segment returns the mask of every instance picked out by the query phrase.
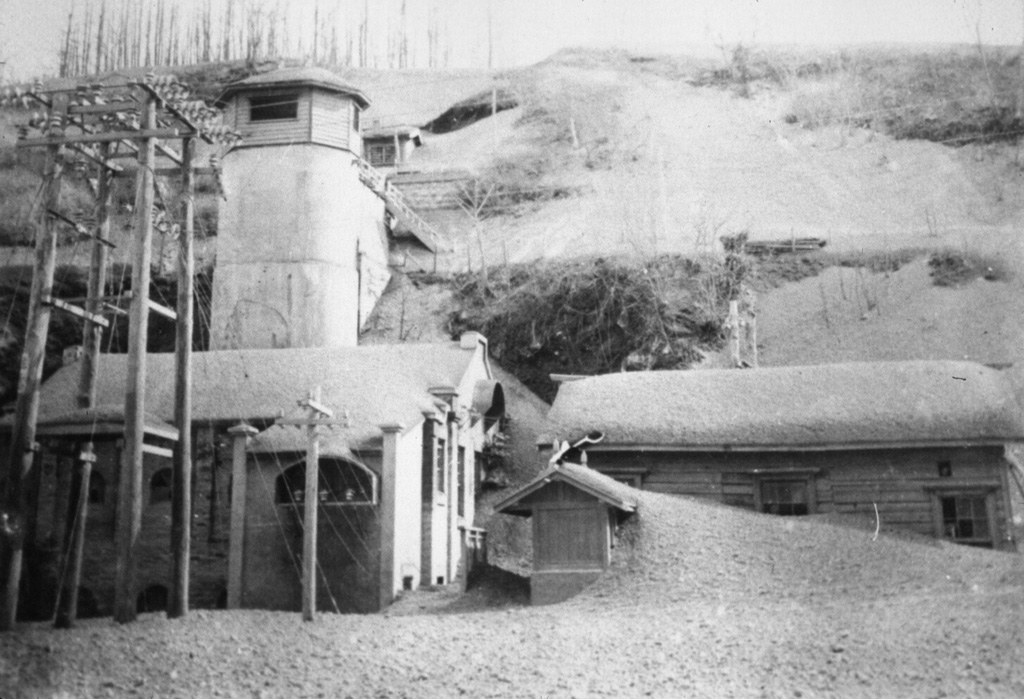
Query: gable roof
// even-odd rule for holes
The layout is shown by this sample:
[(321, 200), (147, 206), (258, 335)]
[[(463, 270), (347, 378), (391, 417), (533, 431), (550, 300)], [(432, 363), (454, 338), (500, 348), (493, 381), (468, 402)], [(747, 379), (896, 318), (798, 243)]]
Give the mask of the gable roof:
[(1024, 414), (1004, 373), (969, 361), (912, 361), (857, 363), (736, 370), (659, 371), (610, 374), (562, 383), (549, 415), (550, 436), (565, 438), (595, 430), (605, 433), (605, 442), (595, 449), (645, 445), (686, 449), (837, 448), (955, 443), (1000, 443), (1024, 440)]
[(261, 88), (292, 87), (314, 87), (351, 96), (365, 109), (369, 106), (370, 102), (362, 91), (329, 70), (317, 67), (298, 67), (280, 69), (254, 75), (239, 81), (229, 84), (219, 98), (219, 102), (225, 101), (238, 92)]
[[(336, 348), (301, 348), (262, 350), (228, 350), (193, 354), (193, 422), (266, 422), (284, 414), (301, 414), (297, 404), (314, 386), (321, 386), (323, 403), (339, 416), (348, 411), (349, 427), (331, 429), (350, 449), (373, 448), (380, 440), (379, 424), (399, 421), (408, 429), (424, 420), (423, 412), (436, 409), (429, 389), (439, 385), (459, 387), (473, 363), (484, 350), (482, 344), (473, 344), (473, 349), (462, 349), (458, 342), (439, 344), (374, 345)], [(172, 421), (174, 402), (174, 354), (147, 354), (146, 412), (161, 420)], [(73, 364), (61, 368), (42, 385), (39, 424), (44, 425), (76, 411), (75, 400), (78, 388), (79, 365)], [(127, 355), (103, 354), (99, 361), (97, 405), (123, 405), (127, 373)], [(10, 425), (10, 416), (0, 423)]]
[(617, 481), (586, 466), (566, 462), (552, 465), (533, 480), (520, 488), (494, 506), (494, 511), (521, 516), (531, 516), (532, 508), (522, 505), (521, 501), (529, 495), (541, 489), (553, 481), (559, 481), (567, 483), (626, 513), (636, 512), (639, 501), (636, 490)]

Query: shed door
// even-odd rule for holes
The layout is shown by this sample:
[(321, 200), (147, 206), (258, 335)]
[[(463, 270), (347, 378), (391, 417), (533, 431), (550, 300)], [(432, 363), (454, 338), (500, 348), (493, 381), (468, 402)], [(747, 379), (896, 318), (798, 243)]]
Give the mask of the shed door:
[(539, 508), (534, 511), (534, 568), (538, 570), (553, 569), (603, 569), (606, 558), (608, 517), (604, 508), (598, 507), (577, 508)]

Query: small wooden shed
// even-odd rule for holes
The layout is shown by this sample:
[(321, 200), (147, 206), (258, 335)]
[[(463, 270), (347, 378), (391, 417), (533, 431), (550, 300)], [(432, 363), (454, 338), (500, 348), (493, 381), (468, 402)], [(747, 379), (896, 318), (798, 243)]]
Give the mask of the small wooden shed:
[(535, 479), (496, 505), (495, 512), (532, 518), (533, 540), (533, 569), (531, 577), (531, 602), (536, 605), (557, 603), (573, 596), (597, 579), (610, 563), (615, 527), (637, 510), (638, 500), (633, 489), (584, 466), (561, 462), (550, 467)]

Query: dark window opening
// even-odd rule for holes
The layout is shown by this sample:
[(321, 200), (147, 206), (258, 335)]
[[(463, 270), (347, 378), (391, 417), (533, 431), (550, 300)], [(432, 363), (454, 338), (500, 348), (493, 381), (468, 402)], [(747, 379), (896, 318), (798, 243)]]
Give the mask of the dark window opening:
[(249, 96), (251, 122), (278, 120), (293, 120), (298, 118), (298, 94), (281, 94), (277, 95)]
[(761, 481), (761, 512), (783, 516), (801, 516), (809, 514), (808, 482), (804, 481), (782, 480)]
[(357, 132), (360, 130), (360, 113), (361, 111), (357, 104), (353, 104), (353, 130)]
[(89, 481), (88, 504), (105, 505), (106, 481), (102, 474), (94, 471), (90, 475)]
[(969, 496), (963, 495), (941, 497), (941, 502), (943, 529), (943, 536), (956, 542), (979, 546), (990, 547), (992, 544), (985, 495), (979, 495)]
[(162, 585), (151, 585), (138, 595), (137, 600), (137, 613), (144, 613), (164, 611), (167, 609), (168, 595), (168, 588)]
[(952, 477), (952, 469), (950, 461), (938, 461), (938, 473), (939, 477)]
[(372, 144), (367, 146), (368, 159), (371, 165), (378, 166), (390, 166), (395, 164), (397, 151), (394, 144)]
[(444, 493), (446, 489), (445, 476), (445, 441), (441, 439), (437, 440), (435, 459), (435, 484), (437, 491)]
[[(318, 500), (325, 504), (366, 503), (375, 503), (374, 478), (366, 469), (347, 461), (336, 459), (321, 459), (319, 465)], [(277, 478), (275, 499), (278, 504), (303, 504), (305, 497), (305, 462), (300, 462), (287, 469)]]
[(466, 469), (466, 452), (465, 447), (459, 446), (458, 451), (457, 478), (458, 482), (457, 495), (457, 512), (459, 516), (464, 516), (465, 512)]
[(172, 495), (172, 469), (168, 468), (163, 468), (154, 473), (150, 481), (150, 504), (154, 504), (164, 502), (170, 502)]

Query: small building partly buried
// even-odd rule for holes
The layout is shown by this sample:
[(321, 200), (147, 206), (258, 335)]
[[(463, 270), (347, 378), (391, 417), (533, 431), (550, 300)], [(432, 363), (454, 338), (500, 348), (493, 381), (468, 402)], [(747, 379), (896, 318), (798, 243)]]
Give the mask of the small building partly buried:
[(563, 383), (548, 416), (548, 434), (539, 446), (595, 431), (604, 433), (603, 442), (585, 447), (590, 468), (640, 489), (705, 498), (776, 515), (843, 514), (877, 520), (881, 527), (899, 528), (975, 546), (1014, 550), (1007, 446), (1024, 441), (1024, 411), (1007, 372), (964, 360), (853, 363), (756, 369), (638, 372), (588, 377)]
[(619, 524), (638, 510), (638, 500), (636, 491), (584, 466), (570, 463), (556, 463), (495, 506), (495, 512), (532, 518), (533, 564), (531, 576), (531, 604), (538, 605), (557, 603), (572, 597), (599, 578), (601, 573), (610, 565), (615, 532)]

